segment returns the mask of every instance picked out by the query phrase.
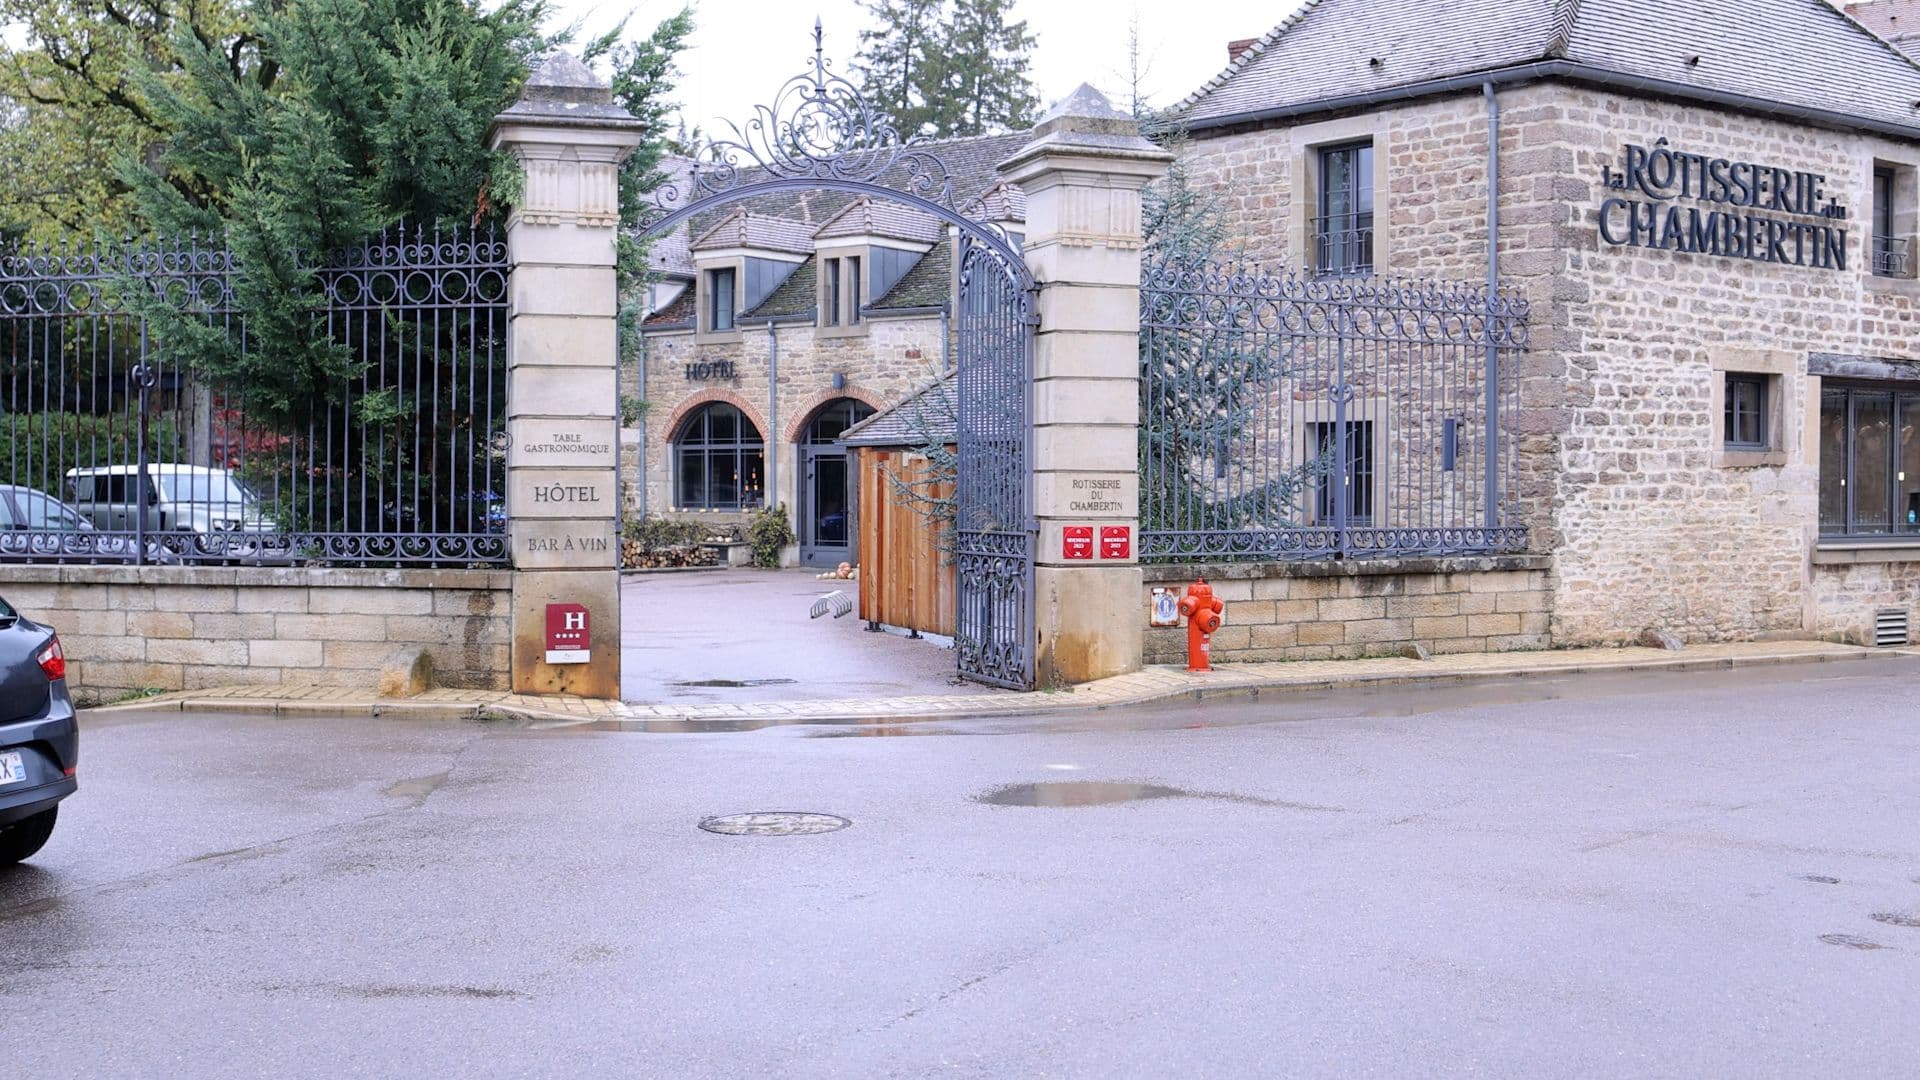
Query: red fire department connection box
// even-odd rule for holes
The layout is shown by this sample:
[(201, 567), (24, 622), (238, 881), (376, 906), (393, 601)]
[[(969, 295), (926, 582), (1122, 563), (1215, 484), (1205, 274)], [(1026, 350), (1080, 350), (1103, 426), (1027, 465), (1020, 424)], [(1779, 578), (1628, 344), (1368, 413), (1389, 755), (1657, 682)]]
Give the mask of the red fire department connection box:
[(1089, 526), (1063, 526), (1062, 555), (1063, 560), (1092, 560), (1094, 556), (1094, 526)]

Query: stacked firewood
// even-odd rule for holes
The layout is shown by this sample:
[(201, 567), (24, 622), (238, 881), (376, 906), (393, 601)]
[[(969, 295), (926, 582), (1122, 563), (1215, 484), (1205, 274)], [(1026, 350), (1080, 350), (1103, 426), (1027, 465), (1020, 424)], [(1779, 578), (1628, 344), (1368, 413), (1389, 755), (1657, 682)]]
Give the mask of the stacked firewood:
[(661, 569), (716, 566), (719, 560), (719, 552), (716, 548), (704, 546), (674, 546), (649, 549), (639, 540), (623, 540), (622, 545), (622, 567), (626, 569)]

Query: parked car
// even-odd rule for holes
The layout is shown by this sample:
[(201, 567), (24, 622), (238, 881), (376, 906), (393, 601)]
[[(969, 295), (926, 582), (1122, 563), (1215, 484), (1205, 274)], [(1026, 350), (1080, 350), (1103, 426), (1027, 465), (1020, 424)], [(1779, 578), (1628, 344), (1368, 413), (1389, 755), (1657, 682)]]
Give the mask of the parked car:
[[(36, 489), (19, 485), (0, 485), (0, 557), (28, 558), (39, 561), (129, 560), (136, 549), (133, 539), (99, 531), (81, 511)], [(149, 561), (165, 561), (166, 553), (156, 539), (148, 544)]]
[(71, 469), (65, 474), (69, 497), (97, 528), (132, 533), (143, 519), (147, 533), (190, 537), (190, 543), (162, 540), (165, 547), (197, 555), (246, 559), (283, 557), (289, 554), (277, 536), (277, 527), (263, 512), (259, 500), (226, 469), (164, 463), (148, 465), (144, 488), (138, 466), (124, 465)]
[(76, 792), (78, 737), (74, 711), (65, 683), (65, 659), (57, 636), (51, 628), (28, 620), (0, 597), (0, 868), (19, 862), (37, 853), (51, 835), (57, 816), (57, 803)]

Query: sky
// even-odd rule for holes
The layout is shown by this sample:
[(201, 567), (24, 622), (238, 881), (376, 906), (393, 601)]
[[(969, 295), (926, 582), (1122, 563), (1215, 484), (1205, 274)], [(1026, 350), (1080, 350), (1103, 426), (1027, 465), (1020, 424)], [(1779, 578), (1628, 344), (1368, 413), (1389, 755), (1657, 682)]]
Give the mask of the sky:
[[(1030, 68), (1044, 105), (1069, 94), (1083, 82), (1092, 83), (1124, 107), (1129, 23), (1139, 15), (1148, 105), (1170, 106), (1221, 71), (1227, 61), (1226, 42), (1265, 34), (1296, 8), (1301, 0), (1015, 0), (1015, 16), (1026, 20), (1037, 41)], [(714, 134), (716, 118), (745, 122), (755, 105), (770, 101), (786, 79), (810, 66), (814, 17), (823, 20), (826, 54), (844, 74), (858, 46), (860, 30), (873, 24), (856, 0), (694, 0), (697, 29), (681, 59), (682, 78), (677, 95), (685, 120)], [(677, 0), (553, 0), (563, 19), (582, 20), (588, 34), (608, 28), (631, 10), (630, 31), (642, 34), (678, 7)]]

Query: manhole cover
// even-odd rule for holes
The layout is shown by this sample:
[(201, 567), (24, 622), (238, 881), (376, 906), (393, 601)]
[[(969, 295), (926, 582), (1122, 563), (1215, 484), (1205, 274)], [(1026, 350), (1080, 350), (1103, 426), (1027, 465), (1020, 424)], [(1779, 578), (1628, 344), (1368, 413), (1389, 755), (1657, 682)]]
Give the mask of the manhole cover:
[(1881, 923), (1910, 928), (1920, 928), (1920, 916), (1908, 913), (1873, 913), (1870, 918)]
[(700, 829), (721, 835), (769, 835), (776, 836), (824, 833), (842, 829), (852, 824), (849, 819), (827, 814), (806, 812), (756, 812), (704, 818), (699, 824)]
[(1884, 948), (1884, 946), (1870, 940), (1853, 935), (1841, 934), (1826, 934), (1819, 937), (1822, 942), (1856, 949), (1871, 950)]

